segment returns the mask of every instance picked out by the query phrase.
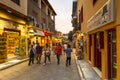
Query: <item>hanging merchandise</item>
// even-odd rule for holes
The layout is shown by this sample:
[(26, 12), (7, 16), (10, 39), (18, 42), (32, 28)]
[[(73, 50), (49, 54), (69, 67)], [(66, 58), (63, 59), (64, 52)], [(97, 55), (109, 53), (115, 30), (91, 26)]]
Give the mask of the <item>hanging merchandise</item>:
[(0, 63), (2, 63), (6, 61), (7, 57), (6, 42), (6, 36), (4, 32), (1, 36), (0, 34)]

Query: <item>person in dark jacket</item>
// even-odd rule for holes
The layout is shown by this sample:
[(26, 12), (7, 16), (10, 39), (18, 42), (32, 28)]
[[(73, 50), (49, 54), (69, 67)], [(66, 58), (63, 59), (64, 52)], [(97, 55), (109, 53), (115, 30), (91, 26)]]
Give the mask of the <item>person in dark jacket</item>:
[(29, 55), (29, 64), (27, 65), (31, 65), (32, 62), (34, 65), (34, 56), (35, 52), (32, 44), (31, 47), (29, 50), (28, 57)]
[(66, 54), (66, 66), (68, 66), (68, 62), (70, 67), (71, 63), (71, 54), (72, 50), (69, 44), (67, 45)]
[(38, 44), (40, 43), (37, 43), (36, 50), (36, 56), (37, 64), (40, 64), (41, 60), (42, 52), (42, 47)]

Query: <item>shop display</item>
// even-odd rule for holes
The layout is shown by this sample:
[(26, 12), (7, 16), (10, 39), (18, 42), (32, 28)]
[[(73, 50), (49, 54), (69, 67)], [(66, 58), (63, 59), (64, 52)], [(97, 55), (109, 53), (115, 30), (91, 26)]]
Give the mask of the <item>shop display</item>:
[[(8, 57), (12, 57), (16, 55), (19, 55), (19, 33), (17, 32), (7, 32), (7, 49)], [(12, 54), (14, 55), (11, 55)]]
[(7, 57), (6, 42), (6, 36), (2, 35), (0, 35), (0, 63), (2, 63), (6, 61)]
[(20, 54), (21, 56), (25, 56), (26, 54), (26, 37), (22, 36), (20, 38)]

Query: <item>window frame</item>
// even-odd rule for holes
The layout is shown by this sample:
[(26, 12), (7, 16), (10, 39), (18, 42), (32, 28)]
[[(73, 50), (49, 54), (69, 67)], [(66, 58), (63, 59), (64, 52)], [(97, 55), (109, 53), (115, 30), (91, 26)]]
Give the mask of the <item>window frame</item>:
[(98, 0), (93, 0), (93, 5), (95, 5)]
[(20, 5), (20, 0), (10, 0), (13, 2), (18, 5)]

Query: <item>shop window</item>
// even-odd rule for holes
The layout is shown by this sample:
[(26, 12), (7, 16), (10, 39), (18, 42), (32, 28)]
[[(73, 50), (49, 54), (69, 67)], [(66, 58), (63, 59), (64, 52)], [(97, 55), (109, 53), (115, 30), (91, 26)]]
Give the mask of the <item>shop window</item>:
[(100, 38), (100, 49), (104, 49), (104, 32), (100, 32), (99, 34)]
[(93, 0), (93, 5), (96, 5), (94, 4), (98, 1), (97, 0)]
[(32, 0), (37, 3), (38, 3), (38, 0)]
[(80, 11), (79, 14), (79, 23), (82, 23), (83, 21), (83, 6), (82, 6)]
[(20, 5), (20, 0), (10, 0), (13, 2), (17, 4), (18, 5)]
[(92, 35), (89, 35), (89, 46), (93, 45), (92, 44)]
[(91, 62), (91, 52), (92, 40), (92, 35), (90, 33), (89, 38), (89, 59)]
[(108, 79), (115, 80), (116, 80), (117, 72), (117, 61), (116, 48), (116, 30), (114, 29), (112, 29), (108, 31)]

